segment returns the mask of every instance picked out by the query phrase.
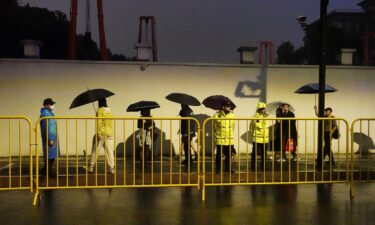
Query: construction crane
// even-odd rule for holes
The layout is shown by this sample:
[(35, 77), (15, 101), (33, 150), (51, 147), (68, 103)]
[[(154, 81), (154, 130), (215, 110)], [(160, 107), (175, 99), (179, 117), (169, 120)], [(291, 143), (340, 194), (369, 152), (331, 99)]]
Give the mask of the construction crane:
[[(75, 59), (76, 49), (76, 30), (77, 26), (78, 4), (78, 0), (71, 0), (70, 22), (69, 41), (68, 59), (73, 60)], [(100, 58), (103, 62), (104, 61), (108, 60), (108, 52), (106, 46), (106, 42), (104, 24), (103, 1), (101, 0), (97, 0), (98, 20), (99, 31), (100, 51)], [(86, 32), (90, 32), (91, 34), (90, 15), (90, 0), (86, 0), (87, 5), (86, 10)]]

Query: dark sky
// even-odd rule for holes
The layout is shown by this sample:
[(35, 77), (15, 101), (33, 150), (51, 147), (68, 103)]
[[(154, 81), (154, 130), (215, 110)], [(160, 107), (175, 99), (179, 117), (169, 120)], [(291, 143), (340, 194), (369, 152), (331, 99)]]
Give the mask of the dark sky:
[[(155, 16), (156, 20), (159, 62), (199, 62), (222, 63), (239, 63), (239, 56), (236, 51), (239, 46), (258, 46), (261, 40), (273, 40), (275, 51), (281, 42), (290, 40), (297, 47), (302, 44), (303, 34), (299, 25), (296, 20), (297, 16), (302, 15), (307, 16), (307, 23), (318, 19), (319, 15), (320, 0), (103, 0), (104, 4), (105, 22), (107, 45), (114, 53), (120, 53), (130, 56), (135, 56), (136, 52), (133, 45), (137, 42), (139, 16)], [(19, 0), (24, 4), (62, 11), (69, 15), (70, 7), (70, 0)], [(330, 0), (329, 11), (336, 9), (358, 9), (357, 4), (362, 0)], [(91, 0), (91, 27), (94, 39), (98, 41), (97, 24), (96, 0)], [(78, 32), (82, 33), (85, 29), (85, 10), (86, 0), (79, 0), (79, 11)]]

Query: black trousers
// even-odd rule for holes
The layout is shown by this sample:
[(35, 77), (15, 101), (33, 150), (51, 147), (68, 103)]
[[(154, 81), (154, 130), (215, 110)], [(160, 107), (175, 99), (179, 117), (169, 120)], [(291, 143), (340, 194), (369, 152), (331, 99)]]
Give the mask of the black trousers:
[[(324, 132), (324, 145), (323, 152), (322, 151), (318, 151), (317, 164), (317, 166), (321, 167), (322, 166), (322, 162), (325, 158), (328, 155), (331, 162), (334, 163), (334, 159), (333, 154), (331, 148), (331, 144), (332, 138), (331, 140), (330, 132)], [(323, 153), (323, 155), (321, 154)]]
[(191, 163), (193, 162), (192, 157), (192, 155), (190, 151), (191, 147), (191, 141), (194, 136), (195, 135), (185, 135), (187, 136), (182, 136), (181, 140), (183, 144), (184, 148), (185, 160), (187, 163), (189, 158), (190, 162)]
[(218, 174), (221, 170), (222, 166), (222, 158), (223, 154), (225, 156), (224, 163), (224, 172), (229, 172), (230, 170), (230, 166), (231, 154), (234, 149), (234, 145), (217, 145), (216, 148), (216, 161), (215, 159), (216, 165), (216, 171)]
[(268, 143), (258, 143), (254, 142), (253, 145), (253, 147), (251, 159), (251, 169), (254, 170), (255, 170), (256, 166), (257, 156), (260, 155), (261, 157), (261, 164), (257, 163), (258, 166), (259, 164), (263, 171), (265, 168), (265, 161), (266, 151)]

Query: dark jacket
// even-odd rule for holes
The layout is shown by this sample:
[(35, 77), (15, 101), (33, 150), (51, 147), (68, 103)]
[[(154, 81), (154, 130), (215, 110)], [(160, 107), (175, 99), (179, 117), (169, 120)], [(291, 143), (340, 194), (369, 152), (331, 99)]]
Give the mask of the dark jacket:
[[(193, 137), (195, 133), (195, 122), (192, 120), (181, 120), (181, 127), (180, 131), (183, 136), (187, 136), (189, 132), (189, 127), (190, 129), (190, 135)], [(193, 117), (193, 111), (188, 107), (184, 107), (184, 108), (180, 110), (179, 115), (182, 117)]]

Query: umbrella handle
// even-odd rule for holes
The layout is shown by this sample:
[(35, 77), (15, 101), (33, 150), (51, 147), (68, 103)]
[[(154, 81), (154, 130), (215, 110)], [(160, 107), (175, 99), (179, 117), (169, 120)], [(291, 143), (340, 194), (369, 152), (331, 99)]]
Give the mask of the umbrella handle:
[[(94, 110), (95, 114), (96, 112), (97, 111), (95, 106), (93, 102), (92, 103)], [(87, 86), (87, 90), (90, 91), (88, 87)], [(89, 95), (91, 98), (90, 94)]]

